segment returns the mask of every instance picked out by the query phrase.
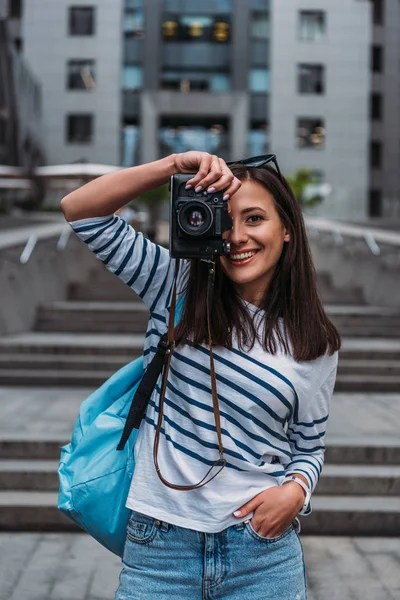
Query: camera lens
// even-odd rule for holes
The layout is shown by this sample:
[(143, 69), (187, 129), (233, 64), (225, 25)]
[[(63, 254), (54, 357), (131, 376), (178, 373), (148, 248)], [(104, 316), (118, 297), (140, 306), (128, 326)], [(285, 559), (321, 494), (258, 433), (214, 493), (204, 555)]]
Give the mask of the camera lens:
[(198, 201), (189, 201), (180, 207), (177, 218), (180, 227), (187, 235), (194, 236), (202, 235), (210, 229), (213, 221), (213, 215), (211, 210), (208, 205)]
[(204, 216), (199, 210), (195, 210), (189, 214), (188, 217), (188, 221), (191, 226), (196, 228), (197, 227), (201, 227), (204, 223)]

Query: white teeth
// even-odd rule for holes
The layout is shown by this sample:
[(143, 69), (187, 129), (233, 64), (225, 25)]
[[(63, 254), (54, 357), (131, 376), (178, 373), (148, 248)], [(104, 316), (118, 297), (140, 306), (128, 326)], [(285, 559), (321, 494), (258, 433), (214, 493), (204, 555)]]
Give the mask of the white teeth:
[(247, 252), (249, 253), (244, 253), (240, 254), (230, 255), (231, 260), (235, 260), (233, 261), (239, 260), (243, 260), (251, 257), (255, 255), (257, 253), (255, 252)]

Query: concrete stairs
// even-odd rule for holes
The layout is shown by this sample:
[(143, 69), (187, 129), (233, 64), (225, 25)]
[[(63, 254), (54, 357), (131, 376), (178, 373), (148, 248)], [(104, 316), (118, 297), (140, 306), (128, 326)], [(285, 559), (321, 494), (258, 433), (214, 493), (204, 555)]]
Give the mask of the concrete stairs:
[[(400, 445), (388, 447), (361, 444), (334, 444), (328, 445), (324, 473), (312, 499), (313, 511), (309, 517), (302, 519), (302, 532), (316, 535), (363, 535), (400, 536)], [(75, 525), (58, 512), (57, 505), (58, 479), (57, 469), (61, 446), (67, 443), (68, 439), (41, 436), (36, 439), (25, 439), (3, 435), (0, 440), (0, 531), (78, 531)]]
[[(141, 301), (122, 282), (102, 269), (92, 273), (88, 282), (71, 285), (68, 301), (59, 301), (39, 308), (34, 331), (0, 338), (0, 385), (17, 386), (65, 387), (87, 386), (92, 389), (102, 383), (120, 367), (141, 354), (148, 314)], [(333, 438), (328, 442), (324, 472), (313, 498), (313, 513), (301, 521), (304, 533), (316, 534), (400, 536), (400, 442), (367, 440), (363, 437), (345, 442)], [(328, 277), (321, 275), (320, 284), (328, 313), (343, 335), (343, 344), (340, 357), (336, 391), (366, 393), (400, 392), (400, 311), (365, 306), (358, 290), (335, 290)], [(57, 468), (61, 446), (69, 442), (70, 430), (68, 435), (0, 433), (0, 530), (17, 531), (72, 531), (78, 529), (57, 510)]]

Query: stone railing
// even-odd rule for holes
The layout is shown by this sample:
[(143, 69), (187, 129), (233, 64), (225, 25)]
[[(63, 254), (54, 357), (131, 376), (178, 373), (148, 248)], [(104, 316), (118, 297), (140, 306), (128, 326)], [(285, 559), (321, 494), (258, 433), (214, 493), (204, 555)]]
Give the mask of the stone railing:
[(315, 264), (318, 271), (327, 273), (331, 276), (333, 284), (340, 289), (348, 286), (360, 288), (367, 304), (400, 308), (400, 232), (388, 231), (361, 225), (352, 225), (318, 218), (306, 217), (306, 223)]
[(69, 236), (70, 226), (63, 223), (50, 223), (48, 224), (36, 225), (0, 232), (0, 335), (15, 333), (28, 330), (34, 326), (37, 307), (41, 304), (66, 298), (68, 286), (71, 281), (77, 282), (84, 281), (90, 270), (98, 261), (74, 235)]

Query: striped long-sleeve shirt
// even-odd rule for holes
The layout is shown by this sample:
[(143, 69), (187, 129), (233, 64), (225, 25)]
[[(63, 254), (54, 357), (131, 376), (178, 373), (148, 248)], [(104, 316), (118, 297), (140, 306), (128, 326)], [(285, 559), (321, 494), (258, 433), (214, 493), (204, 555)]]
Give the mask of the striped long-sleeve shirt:
[[(337, 366), (337, 352), (332, 356), (324, 355), (311, 362), (296, 362), (292, 356), (279, 352), (275, 355), (269, 354), (257, 342), (249, 353), (240, 351), (233, 335), (232, 348), (214, 348), (214, 357), (224, 453), (228, 465), (205, 487), (187, 491), (174, 490), (164, 485), (156, 473), (153, 461), (153, 444), (157, 421), (161, 375), (152, 395), (135, 444), (135, 470), (127, 502), (127, 507), (173, 524), (205, 532), (217, 532), (239, 521), (231, 513), (260, 492), (283, 483), (286, 476), (295, 473), (304, 474), (313, 491), (320, 477), (324, 456), (324, 439)], [(161, 473), (169, 482), (180, 485), (193, 485), (201, 480), (218, 457), (218, 441), (213, 413), (208, 346), (186, 344), (174, 350), (168, 380), (158, 457)], [(167, 326), (176, 260), (170, 258), (168, 250), (149, 241), (118, 217), (112, 215), (71, 222), (75, 232), (110, 270), (117, 275), (141, 297), (150, 311), (144, 349), (145, 367), (152, 360), (160, 338), (167, 330)], [(187, 262), (181, 261), (177, 289), (182, 289), (187, 277)], [(246, 302), (247, 309), (255, 314), (257, 308)]]

